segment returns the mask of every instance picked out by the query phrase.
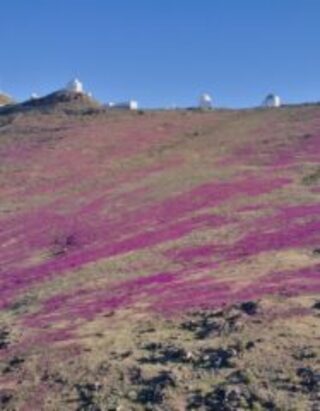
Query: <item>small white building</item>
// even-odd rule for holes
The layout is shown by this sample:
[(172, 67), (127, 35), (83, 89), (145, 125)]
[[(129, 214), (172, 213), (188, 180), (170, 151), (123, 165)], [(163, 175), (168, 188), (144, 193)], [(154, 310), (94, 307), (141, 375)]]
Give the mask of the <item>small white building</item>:
[(139, 106), (137, 101), (135, 100), (128, 100), (130, 101), (118, 103), (110, 102), (105, 105), (107, 106), (105, 107), (114, 109), (131, 110), (138, 110)]
[(213, 105), (212, 97), (209, 94), (205, 93), (201, 95), (199, 101), (199, 108), (202, 109), (212, 109)]
[(132, 110), (138, 110), (139, 106), (138, 102), (135, 100), (131, 100), (127, 103), (129, 103), (129, 109)]
[(263, 102), (263, 107), (269, 107), (267, 108), (274, 107), (280, 107), (281, 105), (281, 101), (280, 97), (274, 94), (271, 94), (267, 95)]
[(65, 88), (66, 91), (78, 93), (84, 93), (84, 90), (82, 82), (78, 79), (76, 78), (68, 82)]

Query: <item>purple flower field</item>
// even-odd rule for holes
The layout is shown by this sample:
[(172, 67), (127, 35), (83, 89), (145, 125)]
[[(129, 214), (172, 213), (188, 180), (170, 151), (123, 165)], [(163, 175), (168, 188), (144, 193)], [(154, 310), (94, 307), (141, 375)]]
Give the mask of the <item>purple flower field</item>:
[[(297, 336), (312, 334), (316, 326), (311, 304), (317, 304), (320, 293), (320, 165), (320, 107), (302, 106), (271, 110), (199, 112), (147, 112), (142, 115), (127, 113), (105, 113), (84, 117), (26, 113), (13, 119), (9, 125), (0, 127), (0, 398), (4, 409), (34, 410), (53, 409), (104, 409), (98, 393), (88, 394), (97, 408), (85, 408), (60, 395), (56, 384), (43, 377), (43, 369), (51, 376), (62, 372), (58, 365), (64, 362), (63, 358), (71, 359), (70, 374), (64, 374), (67, 386), (79, 393), (80, 376), (94, 364), (101, 367), (103, 346), (132, 351), (141, 354), (143, 327), (150, 324), (158, 330), (159, 338), (167, 342), (173, 326), (189, 316), (229, 309), (251, 301), (265, 307), (256, 327), (270, 327), (270, 339), (278, 323), (288, 331), (294, 322), (301, 324)], [(169, 398), (169, 410), (187, 410), (187, 393), (181, 389), (181, 403)], [(136, 400), (125, 399), (121, 409), (147, 409)], [(297, 396), (297, 404), (307, 410), (312, 401), (303, 394)], [(118, 380), (116, 368), (109, 364), (112, 382), (100, 382), (110, 388)], [(256, 333), (254, 323), (248, 322), (245, 338)], [(283, 409), (281, 399), (275, 400), (275, 409)], [(105, 333), (100, 342), (95, 343), (94, 336)], [(175, 338), (184, 343), (187, 339), (178, 333)], [(16, 366), (11, 364), (14, 358), (23, 358)], [(261, 398), (252, 400), (265, 409)]]

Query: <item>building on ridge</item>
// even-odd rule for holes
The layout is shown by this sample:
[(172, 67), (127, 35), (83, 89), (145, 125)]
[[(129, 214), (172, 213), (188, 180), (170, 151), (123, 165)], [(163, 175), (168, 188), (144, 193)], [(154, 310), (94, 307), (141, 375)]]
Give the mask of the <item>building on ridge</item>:
[(274, 94), (271, 94), (267, 95), (263, 102), (263, 107), (269, 107), (267, 108), (274, 107), (280, 107), (281, 105), (281, 100), (279, 96)]
[(201, 95), (199, 99), (199, 108), (202, 109), (212, 109), (213, 107), (213, 103), (212, 98), (209, 94), (205, 93)]
[(111, 102), (107, 103), (106, 106), (107, 108), (112, 109), (113, 109), (132, 110), (134, 110), (132, 111), (138, 110), (139, 106), (138, 102), (135, 100), (128, 100), (130, 101), (117, 103)]
[(78, 79), (76, 78), (68, 82), (65, 88), (66, 91), (77, 93), (84, 93), (84, 90), (82, 82)]

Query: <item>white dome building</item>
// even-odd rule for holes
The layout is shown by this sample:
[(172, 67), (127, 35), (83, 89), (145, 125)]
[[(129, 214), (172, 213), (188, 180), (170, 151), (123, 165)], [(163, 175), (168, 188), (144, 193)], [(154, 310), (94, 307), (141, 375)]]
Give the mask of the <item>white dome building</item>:
[(67, 83), (65, 90), (71, 92), (80, 93), (84, 93), (84, 90), (82, 82), (76, 78)]
[(125, 110), (130, 110), (134, 111), (138, 110), (139, 106), (138, 101), (134, 100), (128, 100), (130, 101), (117, 103), (111, 102), (107, 103), (106, 106), (108, 108), (120, 109)]
[(138, 110), (139, 106), (138, 101), (134, 100), (130, 100), (128, 103), (129, 105), (129, 109), (132, 110)]
[(202, 109), (211, 109), (213, 105), (212, 98), (209, 94), (205, 93), (201, 95), (199, 101), (199, 108)]
[(281, 101), (280, 97), (274, 94), (269, 94), (265, 99), (263, 102), (263, 106), (266, 107), (280, 107), (281, 105)]

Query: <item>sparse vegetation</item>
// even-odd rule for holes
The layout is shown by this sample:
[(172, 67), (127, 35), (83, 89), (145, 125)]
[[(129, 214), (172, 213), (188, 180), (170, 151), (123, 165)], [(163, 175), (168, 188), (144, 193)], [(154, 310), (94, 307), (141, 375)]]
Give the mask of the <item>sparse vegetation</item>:
[(310, 174), (307, 175), (303, 177), (303, 184), (308, 185), (314, 185), (319, 183), (320, 181), (320, 167), (315, 170), (315, 171)]
[(319, 260), (320, 228), (318, 195), (320, 140), (316, 132), (320, 124), (320, 106), (283, 107), (280, 111), (265, 110), (177, 111), (118, 112), (101, 109), (92, 100), (72, 99), (61, 94), (0, 110), (0, 260), (0, 408), (4, 410), (69, 410), (162, 411), (202, 410), (229, 411), (247, 410), (316, 411), (319, 401), (319, 318), (320, 265)]

